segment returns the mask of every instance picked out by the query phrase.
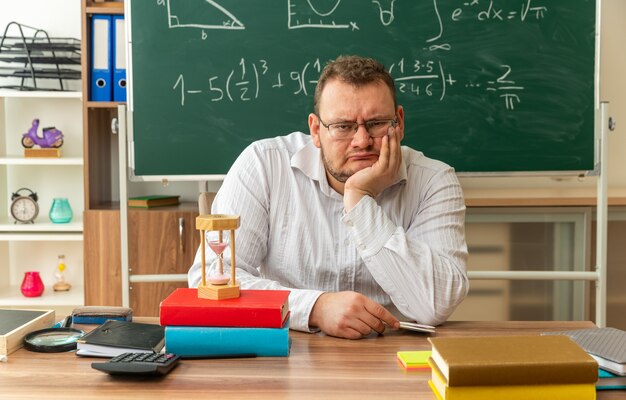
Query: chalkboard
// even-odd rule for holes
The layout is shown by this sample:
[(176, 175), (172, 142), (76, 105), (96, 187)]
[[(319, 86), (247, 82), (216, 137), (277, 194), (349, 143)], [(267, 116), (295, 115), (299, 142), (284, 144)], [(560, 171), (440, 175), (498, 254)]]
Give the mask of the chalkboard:
[(427, 156), (445, 161), (461, 172), (520, 172), (587, 171), (594, 169), (594, 108), (596, 3), (592, 0), (174, 0), (136, 1), (130, 2), (131, 107), (134, 174), (139, 177), (225, 174), (242, 149), (257, 139), (282, 135), (298, 130), (308, 133), (307, 116), (312, 110), (312, 94), (323, 64), (341, 54), (357, 54), (376, 58), (386, 65), (396, 82), (399, 101), (405, 108), (406, 126), (404, 144), (424, 152)]

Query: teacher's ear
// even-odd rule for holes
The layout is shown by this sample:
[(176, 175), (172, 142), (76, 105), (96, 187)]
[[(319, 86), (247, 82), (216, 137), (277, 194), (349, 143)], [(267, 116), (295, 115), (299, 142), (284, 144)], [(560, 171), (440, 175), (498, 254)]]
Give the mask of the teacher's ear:
[(398, 106), (396, 113), (396, 114), (398, 121), (400, 140), (402, 140), (404, 136), (404, 113), (403, 108), (402, 106)]
[(316, 147), (321, 148), (320, 133), (320, 126), (319, 119), (316, 114), (312, 113), (310, 113), (308, 117), (308, 122), (310, 134), (313, 142)]

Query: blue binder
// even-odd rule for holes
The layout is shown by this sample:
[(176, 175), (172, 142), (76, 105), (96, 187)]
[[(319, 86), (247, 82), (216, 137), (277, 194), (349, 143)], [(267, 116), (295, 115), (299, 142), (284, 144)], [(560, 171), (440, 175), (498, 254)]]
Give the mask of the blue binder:
[(114, 15), (112, 18), (112, 39), (111, 41), (113, 45), (112, 53), (113, 57), (113, 101), (120, 102), (125, 102), (127, 98), (126, 83), (126, 62), (125, 39), (125, 31), (124, 16), (120, 15)]
[(111, 67), (112, 63), (111, 51), (112, 47), (111, 42), (111, 15), (94, 15), (92, 18), (91, 41), (91, 66), (90, 99), (93, 101), (112, 101), (112, 80), (113, 76)]

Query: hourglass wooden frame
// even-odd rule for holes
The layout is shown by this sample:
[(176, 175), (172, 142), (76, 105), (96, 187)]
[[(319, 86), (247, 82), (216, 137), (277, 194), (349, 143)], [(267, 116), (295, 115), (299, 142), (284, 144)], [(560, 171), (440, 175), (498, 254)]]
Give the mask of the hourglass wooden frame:
[[(218, 300), (234, 298), (240, 297), (240, 288), (236, 278), (235, 249), (235, 231), (240, 225), (240, 217), (237, 215), (209, 214), (196, 217), (196, 229), (200, 230), (201, 238), (201, 281), (198, 287), (198, 297), (207, 299)], [(207, 282), (206, 275), (206, 255), (205, 251), (206, 245), (206, 231), (219, 231), (219, 241), (222, 242), (222, 231), (230, 231), (231, 265), (231, 274), (230, 281), (223, 285), (218, 285)]]

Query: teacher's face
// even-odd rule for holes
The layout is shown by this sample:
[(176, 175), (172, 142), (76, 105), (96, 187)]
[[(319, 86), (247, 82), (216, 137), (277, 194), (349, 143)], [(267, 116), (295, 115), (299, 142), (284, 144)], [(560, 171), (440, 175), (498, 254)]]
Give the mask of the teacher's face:
[(403, 136), (403, 111), (401, 106), (395, 111), (392, 92), (383, 82), (375, 82), (358, 87), (342, 82), (336, 78), (327, 82), (320, 97), (319, 104), (319, 117), (311, 113), (308, 120), (310, 132), (315, 146), (321, 149), (322, 159), (330, 186), (343, 195), (343, 186), (347, 179), (355, 173), (374, 164), (378, 159), (382, 142), (382, 137), (374, 138), (370, 137), (364, 125), (360, 125), (357, 131), (351, 139), (336, 139), (330, 134), (329, 129), (323, 126), (339, 122), (355, 122), (362, 124), (366, 121), (392, 119), (397, 117), (401, 133)]

